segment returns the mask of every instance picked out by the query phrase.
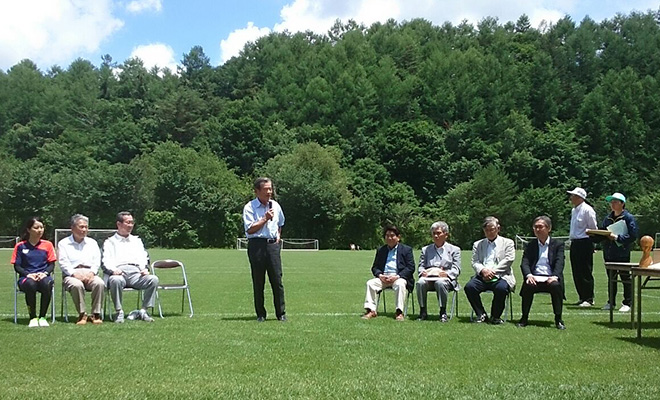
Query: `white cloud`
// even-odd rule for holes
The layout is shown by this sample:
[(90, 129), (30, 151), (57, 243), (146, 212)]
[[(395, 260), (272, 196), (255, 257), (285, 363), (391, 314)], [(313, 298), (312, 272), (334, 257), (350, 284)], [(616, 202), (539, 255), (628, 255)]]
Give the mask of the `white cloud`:
[[(448, 22), (456, 25), (465, 20), (475, 25), (485, 17), (496, 17), (501, 23), (514, 22), (524, 13), (529, 17), (532, 27), (538, 28), (542, 22), (553, 23), (566, 15), (571, 15), (574, 21), (580, 22), (586, 14), (597, 20), (613, 17), (617, 12), (628, 13), (633, 10), (644, 12), (649, 9), (658, 9), (657, 0), (629, 0), (625, 2), (618, 0), (478, 0), (464, 1), (442, 0), (292, 0), (280, 10), (280, 21), (272, 26), (272, 31), (279, 32), (285, 31), (294, 32), (310, 30), (322, 34), (326, 33), (338, 18), (344, 23), (351, 19), (368, 26), (375, 22), (384, 22), (392, 17), (399, 22), (416, 18), (423, 18), (438, 26)], [(238, 54), (245, 44), (271, 32), (268, 27), (260, 28), (249, 22), (248, 27), (233, 31), (221, 44), (221, 63)]]
[(261, 28), (254, 26), (253, 22), (248, 22), (247, 27), (235, 30), (228, 35), (227, 39), (223, 39), (220, 43), (221, 55), (221, 59), (220, 63), (223, 64), (232, 57), (240, 55), (238, 54), (243, 48), (246, 43), (254, 41), (260, 37), (268, 35), (271, 31), (269, 28)]
[(144, 11), (149, 11), (160, 12), (162, 9), (162, 0), (134, 0), (129, 2), (126, 6), (126, 10), (132, 13), (136, 14), (140, 13)]
[(42, 68), (48, 68), (54, 64), (68, 63), (74, 58), (90, 54), (98, 50), (100, 44), (112, 34), (123, 26), (123, 22), (112, 15), (112, 0), (83, 1), (69, 0), (22, 0), (3, 2), (0, 18), (0, 68), (7, 69), (25, 58), (29, 58)]
[(171, 46), (160, 43), (152, 43), (154, 44), (141, 45), (134, 48), (130, 55), (130, 59), (136, 57), (142, 60), (145, 67), (148, 70), (155, 66), (162, 68), (168, 67), (173, 73), (177, 73), (177, 62), (175, 58), (175, 53)]

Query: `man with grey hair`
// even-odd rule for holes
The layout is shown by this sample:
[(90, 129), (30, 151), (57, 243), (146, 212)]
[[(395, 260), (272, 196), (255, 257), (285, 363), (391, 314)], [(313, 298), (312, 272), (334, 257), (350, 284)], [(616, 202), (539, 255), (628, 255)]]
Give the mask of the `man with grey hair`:
[(419, 262), (418, 273), (419, 279), (416, 284), (418, 300), (420, 307), (420, 314), (418, 320), (427, 320), (427, 291), (435, 291), (438, 297), (439, 309), (439, 320), (446, 323), (448, 319), (446, 311), (447, 295), (450, 290), (457, 290), (459, 286), (457, 279), (460, 273), (461, 265), (461, 249), (451, 244), (446, 241), (449, 235), (449, 226), (443, 221), (437, 221), (431, 225), (431, 234), (434, 242), (422, 248)]
[(115, 323), (124, 323), (124, 313), (122, 303), (123, 288), (130, 287), (143, 291), (142, 308), (138, 311), (137, 318), (141, 319), (146, 322), (153, 322), (153, 318), (149, 316), (146, 310), (154, 305), (156, 290), (159, 282), (158, 277), (149, 274), (148, 263), (148, 256), (141, 239), (131, 234), (135, 224), (134, 219), (130, 212), (124, 211), (117, 214), (117, 232), (103, 243), (103, 266), (110, 294), (116, 310)]
[(491, 307), (491, 323), (497, 325), (504, 323), (501, 317), (505, 307), (506, 296), (515, 288), (515, 279), (511, 267), (515, 259), (515, 249), (513, 240), (499, 236), (500, 224), (497, 218), (490, 216), (485, 218), (482, 227), (485, 238), (474, 243), (472, 253), (472, 266), (475, 271), (475, 276), (465, 285), (465, 293), (477, 317), (476, 322), (486, 322), (488, 318), (480, 297), (481, 293), (488, 290), (493, 291), (493, 299)]
[(525, 248), (521, 264), (523, 280), (520, 294), (522, 298), (522, 316), (517, 326), (524, 327), (528, 325), (529, 315), (535, 293), (543, 292), (550, 293), (555, 321), (556, 328), (562, 330), (566, 328), (562, 318), (562, 311), (564, 295), (564, 283), (563, 278), (564, 262), (564, 242), (550, 237), (552, 226), (551, 218), (545, 216), (537, 216), (533, 222), (533, 230), (537, 239), (529, 242)]
[(76, 325), (85, 325), (88, 319), (85, 300), (85, 290), (90, 291), (92, 299), (92, 313), (91, 320), (93, 324), (102, 324), (101, 311), (105, 286), (103, 280), (98, 275), (101, 259), (101, 254), (97, 241), (87, 237), (89, 218), (81, 214), (75, 214), (71, 219), (71, 235), (59, 241), (58, 246), (59, 265), (62, 271), (65, 290), (70, 293), (79, 316)]

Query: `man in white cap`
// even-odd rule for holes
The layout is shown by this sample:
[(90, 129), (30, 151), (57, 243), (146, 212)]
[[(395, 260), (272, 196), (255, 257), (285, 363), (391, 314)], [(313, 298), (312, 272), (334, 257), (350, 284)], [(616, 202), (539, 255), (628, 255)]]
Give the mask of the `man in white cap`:
[(577, 187), (571, 191), (566, 191), (570, 196), (570, 201), (573, 206), (571, 214), (570, 232), (569, 235), (571, 241), (570, 252), (570, 258), (573, 277), (579, 299), (576, 305), (583, 307), (591, 307), (594, 303), (593, 253), (594, 249), (593, 243), (587, 233), (587, 229), (597, 229), (596, 215), (594, 210), (590, 205), (585, 202), (587, 194), (583, 188)]
[[(622, 194), (618, 192), (604, 198), (610, 205), (612, 211), (603, 221), (601, 225), (601, 229), (606, 229), (612, 224), (622, 221), (626, 224), (626, 232), (621, 234), (611, 233), (603, 243), (603, 256), (605, 262), (630, 262), (630, 256), (631, 248), (637, 237), (638, 230), (636, 221), (632, 214), (625, 209), (626, 197)], [(624, 293), (622, 305), (619, 312), (629, 312), (632, 301), (632, 284), (629, 272), (620, 271), (606, 270), (608, 277), (608, 301), (602, 309), (607, 310), (613, 307), (616, 299), (617, 289), (617, 284), (609, 284), (609, 279), (615, 278), (618, 272), (623, 283)], [(600, 235), (596, 238), (602, 238)]]

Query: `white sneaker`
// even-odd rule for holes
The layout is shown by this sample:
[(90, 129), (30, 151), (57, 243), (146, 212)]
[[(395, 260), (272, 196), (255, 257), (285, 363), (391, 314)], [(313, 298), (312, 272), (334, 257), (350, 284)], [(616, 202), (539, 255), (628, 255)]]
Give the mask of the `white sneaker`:
[(626, 312), (630, 312), (631, 308), (630, 306), (623, 304), (619, 310), (619, 312), (626, 313)]
[(39, 327), (39, 322), (38, 318), (34, 318), (30, 319), (28, 327), (32, 328), (37, 327)]
[(591, 307), (594, 305), (590, 302), (588, 301), (584, 301), (578, 305), (580, 306), (579, 307)]
[(145, 309), (141, 309), (139, 312), (140, 319), (141, 319), (146, 322), (154, 322), (154, 319), (150, 316), (148, 314)]
[(127, 319), (133, 321), (131, 320), (139, 319), (139, 312), (138, 310), (134, 310), (130, 312), (126, 318)]
[(610, 304), (608, 303), (606, 303), (602, 308), (602, 310), (610, 310), (612, 308)]
[(115, 323), (123, 323), (124, 321), (124, 314), (123, 310), (120, 310), (116, 315), (115, 319)]
[(38, 323), (39, 327), (48, 327), (50, 326), (46, 319), (47, 318), (42, 317), (40, 319), (39, 317)]

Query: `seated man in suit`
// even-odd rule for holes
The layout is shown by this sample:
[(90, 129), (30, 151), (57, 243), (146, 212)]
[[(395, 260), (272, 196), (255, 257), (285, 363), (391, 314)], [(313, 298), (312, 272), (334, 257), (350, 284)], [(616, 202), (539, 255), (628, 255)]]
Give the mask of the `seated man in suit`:
[(552, 226), (551, 219), (545, 215), (534, 218), (533, 229), (537, 240), (531, 241), (525, 248), (521, 264), (522, 273), (524, 280), (520, 294), (522, 298), (522, 317), (517, 325), (519, 327), (524, 327), (528, 325), (528, 319), (533, 300), (534, 294), (540, 292), (548, 292), (551, 296), (556, 328), (562, 330), (566, 328), (562, 319), (562, 306), (564, 295), (563, 271), (564, 267), (564, 242), (553, 238), (549, 236)]
[(396, 226), (390, 225), (384, 228), (384, 236), (386, 243), (377, 250), (372, 268), (374, 278), (367, 281), (367, 288), (364, 306), (365, 312), (362, 319), (370, 319), (377, 316), (377, 294), (385, 288), (393, 287), (396, 297), (396, 313), (395, 318), (398, 322), (404, 320), (403, 312), (408, 292), (413, 289), (414, 281), (413, 275), (414, 269), (414, 260), (411, 247), (400, 243), (400, 232)]
[(461, 251), (458, 247), (446, 242), (449, 234), (449, 226), (443, 221), (439, 221), (432, 224), (431, 231), (433, 243), (422, 248), (418, 269), (419, 279), (416, 284), (418, 299), (420, 306), (420, 314), (418, 320), (427, 320), (427, 292), (435, 290), (438, 298), (439, 306), (440, 322), (448, 322), (446, 310), (448, 292), (459, 287), (457, 280), (461, 267)]
[(486, 322), (488, 318), (479, 295), (486, 290), (491, 290), (494, 294), (491, 309), (491, 323), (496, 325), (504, 323), (501, 317), (505, 307), (506, 295), (515, 288), (515, 279), (511, 267), (515, 259), (515, 250), (513, 240), (499, 236), (500, 224), (497, 218), (490, 216), (485, 218), (482, 227), (484, 233), (486, 237), (474, 243), (472, 253), (472, 266), (476, 274), (465, 286), (465, 293), (477, 317), (476, 322)]

